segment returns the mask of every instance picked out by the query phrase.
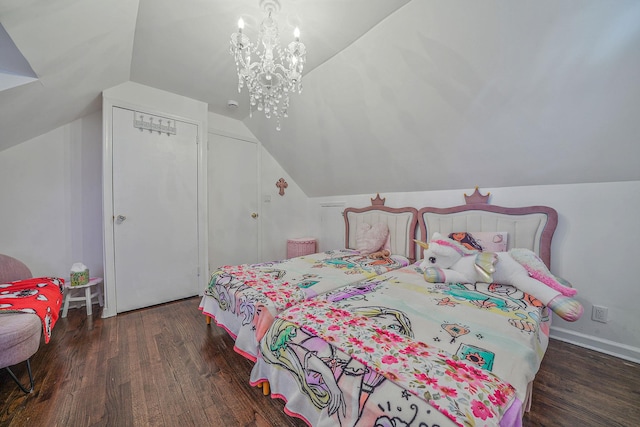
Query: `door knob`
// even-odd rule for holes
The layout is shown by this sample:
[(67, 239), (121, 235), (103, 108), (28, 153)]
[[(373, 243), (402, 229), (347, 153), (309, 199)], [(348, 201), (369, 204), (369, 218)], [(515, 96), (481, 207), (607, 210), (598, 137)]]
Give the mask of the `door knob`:
[(255, 219), (256, 218), (258, 217), (258, 213), (255, 212), (251, 214), (251, 217)]
[(120, 224), (126, 220), (126, 216), (122, 215), (118, 215), (116, 218), (116, 223), (119, 224)]

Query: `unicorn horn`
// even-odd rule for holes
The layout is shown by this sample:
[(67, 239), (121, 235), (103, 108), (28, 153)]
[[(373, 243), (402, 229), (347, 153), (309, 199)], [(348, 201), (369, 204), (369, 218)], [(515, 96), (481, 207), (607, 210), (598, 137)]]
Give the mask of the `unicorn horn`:
[(414, 238), (414, 242), (424, 249), (427, 250), (429, 246), (428, 243), (415, 239)]

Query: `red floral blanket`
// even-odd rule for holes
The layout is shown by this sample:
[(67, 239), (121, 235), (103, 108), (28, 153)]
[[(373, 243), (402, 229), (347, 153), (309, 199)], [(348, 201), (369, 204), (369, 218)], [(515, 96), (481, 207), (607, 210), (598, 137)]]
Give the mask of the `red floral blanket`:
[(36, 314), (41, 318), (43, 325), (43, 332), (45, 339), (45, 344), (49, 342), (53, 328), (58, 318), (62, 301), (64, 280), (60, 278), (40, 277), (16, 281), (4, 284), (0, 284), (0, 310), (7, 312), (19, 312)]

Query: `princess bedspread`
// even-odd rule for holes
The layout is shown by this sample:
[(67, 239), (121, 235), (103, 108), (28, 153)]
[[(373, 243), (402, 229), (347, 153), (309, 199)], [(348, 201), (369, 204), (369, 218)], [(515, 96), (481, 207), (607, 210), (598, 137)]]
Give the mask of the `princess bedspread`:
[(522, 404), (528, 397), (528, 387), (537, 372), (548, 342), (548, 311), (534, 299), (510, 286), (491, 284), (435, 284), (425, 282), (417, 264), (332, 291), (280, 313), (260, 342), (260, 353), (251, 375), (252, 385), (269, 380), (273, 395), (285, 399), (287, 412), (303, 418), (311, 425), (357, 426), (438, 425), (478, 426), (483, 425), (521, 425)]
[(301, 301), (313, 298), (319, 294), (408, 265), (408, 261), (405, 257), (397, 256), (381, 259), (371, 259), (352, 250), (335, 250), (274, 262), (221, 267), (212, 274), (209, 285), (199, 307), (203, 313), (212, 317), (235, 338), (235, 350), (254, 361), (257, 354), (258, 341), (273, 321), (275, 315)]

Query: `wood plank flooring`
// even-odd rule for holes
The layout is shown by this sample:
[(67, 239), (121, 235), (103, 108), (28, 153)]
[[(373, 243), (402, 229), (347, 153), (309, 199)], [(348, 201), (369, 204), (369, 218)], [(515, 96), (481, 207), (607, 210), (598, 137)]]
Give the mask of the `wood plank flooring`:
[[(94, 305), (94, 315), (88, 318), (83, 308), (70, 310), (67, 319), (58, 319), (50, 344), (43, 344), (31, 361), (36, 383), (33, 393), (24, 395), (3, 369), (0, 373), (0, 426), (244, 426), (248, 427), (287, 426), (304, 426), (303, 421), (284, 415), (282, 402), (262, 395), (260, 390), (247, 384), (252, 363), (233, 351), (233, 342), (224, 330), (213, 325), (206, 325), (204, 316), (197, 310), (200, 299), (196, 297), (122, 314), (114, 318), (100, 319), (100, 308)], [(532, 411), (524, 417), (524, 426), (640, 426), (640, 365), (553, 340), (551, 343), (536, 381)], [(14, 371), (26, 379), (26, 368), (22, 363)]]

